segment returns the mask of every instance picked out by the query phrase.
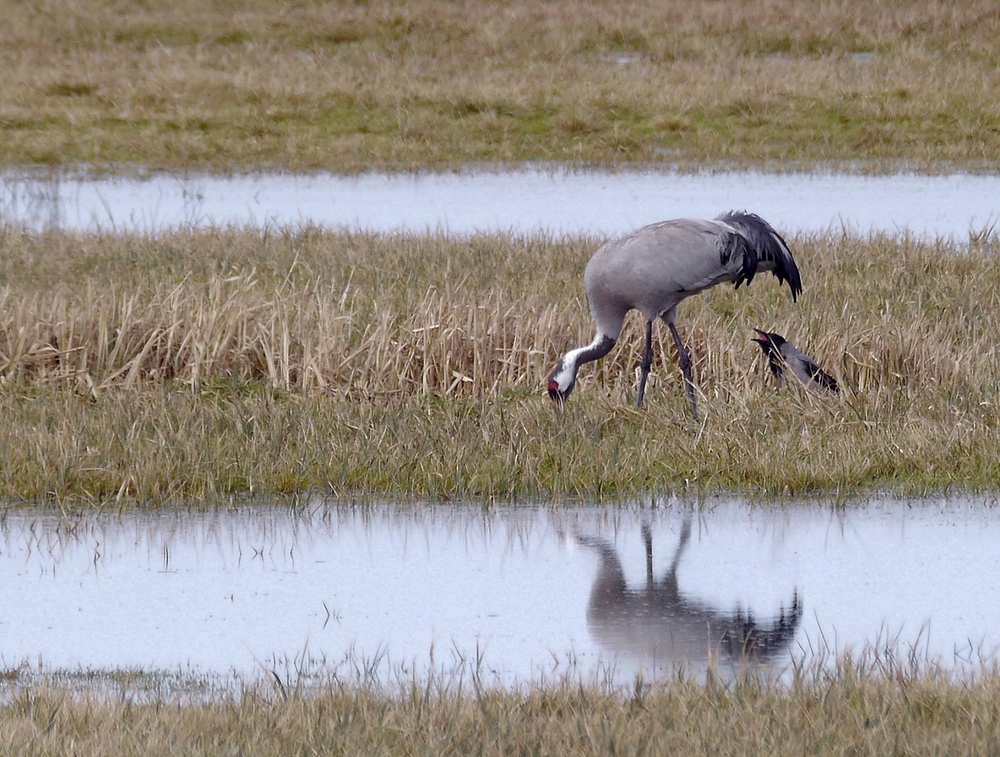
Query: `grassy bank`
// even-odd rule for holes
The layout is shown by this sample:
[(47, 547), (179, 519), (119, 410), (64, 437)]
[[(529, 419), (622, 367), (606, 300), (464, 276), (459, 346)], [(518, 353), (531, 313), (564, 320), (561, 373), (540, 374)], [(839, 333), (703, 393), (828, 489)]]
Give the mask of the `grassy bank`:
[[(581, 238), (335, 234), (319, 231), (212, 231), (145, 236), (26, 234), (7, 228), (0, 243), (0, 497), (153, 502), (239, 493), (286, 493), (308, 489), (363, 496), (454, 498), (613, 498), (654, 489), (696, 492), (732, 489), (763, 495), (817, 491), (848, 493), (878, 486), (917, 492), (947, 487), (992, 488), (1000, 477), (1000, 367), (994, 346), (1000, 339), (1000, 273), (994, 236), (958, 243), (826, 235), (791, 238), (806, 291), (796, 305), (772, 276), (760, 276), (749, 288), (718, 287), (682, 305), (678, 323), (693, 353), (703, 418), (691, 420), (668, 335), (658, 328), (654, 372), (644, 408), (633, 408), (642, 319), (633, 314), (618, 348), (600, 364), (585, 367), (566, 411), (558, 414), (543, 391), (545, 375), (562, 352), (593, 337), (580, 273), (599, 240)], [(750, 328), (778, 330), (815, 356), (846, 388), (838, 398), (816, 399), (793, 388), (775, 389)]]
[(992, 2), (775, 2), (558, 2), (456, 3), (435, 1), (354, 3), (199, 2), (176, 0), (153, 4), (98, 0), (70, 3), (1, 1), (0, 48), (5, 80), (0, 96), (0, 164), (119, 166), (226, 171), (256, 166), (340, 171), (457, 166), (472, 162), (523, 161), (748, 165), (854, 161), (892, 168), (907, 163), (936, 170), (949, 166), (990, 169), (1000, 157), (1000, 19)]
[(282, 698), (277, 691), (248, 690), (241, 697), (223, 696), (209, 703), (178, 706), (159, 701), (144, 703), (94, 695), (76, 696), (56, 687), (30, 687), (1, 705), (0, 749), (11, 754), (141, 755), (436, 754), (504, 754), (597, 755), (615, 754), (778, 755), (991, 754), (1000, 736), (1000, 683), (994, 673), (958, 686), (932, 674), (914, 674), (906, 669), (871, 670), (844, 663), (826, 676), (802, 677), (789, 687), (751, 680), (734, 686), (677, 682), (664, 687), (639, 685), (631, 698), (610, 694), (596, 687), (558, 686), (519, 692), (483, 691), (470, 684), (463, 690), (440, 691), (434, 684), (415, 684), (394, 698), (365, 687), (332, 685), (316, 696)]

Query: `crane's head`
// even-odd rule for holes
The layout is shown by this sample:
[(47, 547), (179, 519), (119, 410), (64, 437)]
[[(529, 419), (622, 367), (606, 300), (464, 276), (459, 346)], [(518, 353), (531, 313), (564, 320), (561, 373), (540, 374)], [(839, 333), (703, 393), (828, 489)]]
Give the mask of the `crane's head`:
[(565, 359), (561, 359), (557, 364), (548, 377), (547, 390), (550, 397), (560, 406), (566, 401), (574, 389), (576, 376), (576, 371), (572, 365), (567, 365)]

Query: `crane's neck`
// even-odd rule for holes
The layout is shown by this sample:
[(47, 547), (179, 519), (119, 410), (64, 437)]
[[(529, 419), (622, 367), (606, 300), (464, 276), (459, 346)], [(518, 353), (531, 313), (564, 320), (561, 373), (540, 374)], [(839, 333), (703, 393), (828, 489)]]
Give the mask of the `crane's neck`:
[(598, 331), (592, 342), (585, 347), (578, 347), (563, 355), (562, 365), (565, 370), (571, 371), (575, 380), (577, 370), (584, 364), (599, 360), (610, 352), (618, 340)]
[(573, 391), (578, 370), (582, 364), (596, 360), (607, 354), (615, 344), (616, 340), (598, 330), (593, 342), (589, 345), (571, 350), (562, 357), (549, 376), (547, 390), (551, 398), (562, 405)]

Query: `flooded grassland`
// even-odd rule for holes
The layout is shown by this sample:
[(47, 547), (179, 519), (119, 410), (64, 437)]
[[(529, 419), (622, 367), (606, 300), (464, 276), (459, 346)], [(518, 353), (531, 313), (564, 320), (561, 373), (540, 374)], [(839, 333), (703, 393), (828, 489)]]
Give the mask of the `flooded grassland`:
[[(796, 304), (766, 275), (738, 291), (720, 286), (682, 305), (679, 323), (694, 353), (702, 418), (691, 420), (673, 357), (657, 334), (657, 359), (645, 406), (632, 407), (641, 323), (630, 321), (618, 350), (587, 372), (561, 414), (542, 391), (544, 377), (560, 352), (593, 336), (579, 272), (602, 238), (587, 235), (330, 231), (318, 227), (172, 230), (155, 233), (32, 231), (8, 224), (1, 233), (0, 483), (8, 504), (1, 561), (10, 568), (3, 739), (14, 751), (44, 753), (72, 741), (81, 753), (160, 753), (179, 743), (207, 753), (238, 744), (248, 753), (278, 754), (300, 747), (399, 752), (415, 749), (546, 747), (602, 752), (614, 744), (677, 745), (720, 753), (825, 751), (831, 743), (880, 753), (888, 743), (966, 745), (995, 740), (994, 621), (981, 613), (993, 579), (992, 507), (974, 504), (970, 518), (917, 499), (881, 522), (855, 513), (873, 487), (923, 493), (949, 488), (992, 490), (999, 477), (996, 238), (989, 232), (952, 239), (826, 231), (788, 235), (806, 286)], [(258, 506), (270, 496), (304, 492), (351, 500), (428, 499), (424, 526), (392, 511), (387, 539), (373, 537), (371, 510), (355, 511), (365, 536), (345, 542), (326, 515), (268, 514)], [(774, 385), (751, 338), (755, 325), (787, 334), (815, 355), (845, 388), (840, 397), (822, 398)], [(753, 501), (807, 491), (820, 499), (773, 522), (737, 506), (757, 527), (704, 512), (685, 535), (683, 508), (718, 491), (741, 491)], [(484, 502), (532, 499), (567, 506), (537, 527), (475, 514)], [(654, 492), (696, 495), (663, 514), (627, 520), (622, 498)], [(200, 508), (222, 498), (250, 518), (237, 526), (221, 511), (186, 522), (178, 503)], [(746, 644), (775, 672), (730, 667)], [(797, 511), (824, 521), (819, 542), (794, 526)], [(19, 521), (15, 502), (39, 502), (52, 514)], [(693, 647), (681, 631), (704, 624), (720, 632)], [(462, 501), (458, 525), (448, 526), (446, 500)], [(653, 578), (645, 571), (644, 521), (649, 525)], [(388, 605), (401, 587), (414, 612)], [(679, 677), (671, 664), (680, 649), (688, 671)], [(134, 505), (163, 507), (160, 515), (139, 516)]]
[[(999, 697), (990, 597), (996, 573), (991, 498), (900, 501), (871, 506), (871, 492), (993, 491), (999, 476), (996, 237), (988, 225), (943, 235), (821, 227), (787, 233), (805, 284), (795, 304), (769, 275), (743, 288), (717, 287), (682, 305), (678, 322), (694, 356), (701, 419), (691, 419), (669, 341), (657, 330), (655, 370), (641, 411), (633, 406), (642, 324), (630, 319), (617, 351), (584, 371), (571, 402), (559, 413), (543, 391), (544, 378), (561, 352), (593, 337), (580, 271), (606, 235), (598, 232), (339, 230), (312, 224), (93, 230), (8, 223), (0, 231), (0, 490), (6, 499), (0, 557), (4, 587), (2, 743), (17, 753), (52, 753), (72, 743), (80, 754), (192, 752), (282, 754), (299, 749), (363, 752), (534, 750), (601, 754), (614, 747), (731, 753), (944, 748), (994, 743)], [(784, 333), (817, 357), (844, 387), (839, 397), (816, 397), (774, 383), (752, 338), (754, 326)], [(322, 501), (421, 500), (422, 506), (303, 507), (304, 491)], [(548, 506), (498, 511), (496, 502), (528, 500)], [(299, 506), (266, 508), (280, 494)], [(711, 496), (740, 491), (735, 505)]]
[[(178, 179), (182, 223), (159, 225), (174, 194), (130, 205), (151, 183), (102, 192), (81, 219), (42, 193), (42, 215), (0, 226), (0, 482), (5, 600), (0, 750), (16, 754), (565, 753), (988, 753), (999, 740), (1000, 681), (994, 666), (992, 511), (988, 494), (961, 513), (952, 500), (902, 500), (900, 516), (865, 509), (874, 486), (899, 492), (994, 491), (999, 480), (996, 239), (990, 191), (980, 191), (954, 228), (938, 226), (950, 187), (866, 199), (861, 189), (808, 203), (826, 222), (797, 225), (757, 178), (689, 205), (667, 199), (646, 218), (629, 198), (601, 199), (588, 227), (547, 211), (538, 225), (507, 225), (521, 190), (508, 188), (485, 226), (467, 226), (469, 193), (459, 189), (444, 223), (380, 227), (357, 210), (342, 229), (325, 228), (314, 207), (292, 217), (262, 214), (256, 190), (242, 203), (249, 225), (215, 208), (211, 183)], [(373, 170), (557, 161), (581, 164), (702, 167), (844, 165), (863, 170), (989, 170), (1000, 154), (996, 91), (998, 17), (990, 2), (655, 4), (525, 3), (209, 4), (3, 3), (0, 163), (102, 171)], [(679, 325), (694, 355), (701, 421), (690, 420), (669, 339), (658, 333), (653, 377), (642, 411), (633, 408), (641, 326), (631, 320), (616, 352), (584, 372), (566, 413), (554, 413), (541, 382), (560, 353), (593, 337), (580, 271), (605, 236), (665, 216), (714, 215), (730, 206), (759, 211), (787, 235), (805, 280), (798, 304), (765, 275), (746, 288), (719, 287), (681, 306)], [(562, 673), (618, 648), (645, 653), (658, 628), (686, 629), (705, 621), (715, 652), (750, 641), (778, 675), (709, 665), (688, 678), (620, 662), (626, 690)], [(772, 385), (751, 328), (780, 331), (812, 354), (842, 383), (841, 397), (821, 399)], [(265, 510), (272, 494), (372, 501), (461, 502), (459, 527), (369, 511)], [(346, 637), (399, 589), (428, 636), (396, 629), (396, 607), (381, 610), (392, 649), (354, 647)], [(776, 494), (788, 516), (701, 507), (722, 490), (759, 502)], [(544, 651), (522, 686), (507, 686), (504, 649)], [(561, 507), (529, 510), (539, 527), (476, 506), (531, 498)], [(821, 541), (798, 521), (790, 492), (823, 498), (803, 510), (827, 525)], [(925, 221), (885, 226), (889, 197)], [(212, 508), (190, 521), (179, 511), (238, 502), (233, 522)], [(351, 517), (370, 525), (353, 540), (338, 535)], [(668, 634), (675, 650), (693, 651), (689, 634)], [(184, 667), (215, 658), (226, 674)], [(673, 491), (694, 497), (658, 512)], [(640, 492), (638, 519), (621, 502)]]
[(748, 674), (788, 683), (805, 668), (832, 670), (843, 656), (884, 656), (958, 675), (976, 675), (990, 669), (1000, 645), (1000, 610), (981, 598), (996, 593), (1000, 572), (995, 500), (954, 495), (923, 500), (865, 498), (838, 510), (802, 500), (750, 504), (743, 498), (659, 499), (605, 506), (336, 505), (314, 496), (291, 506), (273, 503), (200, 510), (62, 515), (28, 509), (7, 513), (0, 527), (0, 598), (9, 609), (1, 624), (6, 662), (18, 679), (34, 669), (187, 672), (226, 683), (272, 673), (289, 686), (311, 687), (319, 679), (381, 683), (388, 692), (417, 678), (502, 688), (572, 680), (624, 691), (640, 676), (652, 684), (678, 676), (733, 682)]
[(749, 209), (765, 218), (785, 235), (840, 231), (862, 236), (872, 233), (953, 239), (963, 244), (969, 237), (989, 235), (1000, 218), (1000, 177), (988, 174), (953, 173), (933, 176), (911, 172), (882, 175), (820, 171), (812, 173), (769, 173), (761, 171), (688, 171), (639, 169), (607, 171), (588, 171), (538, 163), (504, 170), (397, 173), (374, 171), (359, 174), (255, 172), (221, 176), (201, 173), (136, 173), (97, 177), (78, 171), (0, 170), (0, 221), (38, 231), (144, 234), (217, 228), (277, 228), (315, 226), (331, 230), (462, 235), (484, 233), (612, 236), (667, 218), (712, 218), (729, 209)]

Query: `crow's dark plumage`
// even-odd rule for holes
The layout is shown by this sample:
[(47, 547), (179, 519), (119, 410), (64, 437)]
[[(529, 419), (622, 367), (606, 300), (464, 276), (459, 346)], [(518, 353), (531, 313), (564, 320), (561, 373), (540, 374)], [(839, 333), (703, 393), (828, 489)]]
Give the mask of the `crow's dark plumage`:
[(752, 340), (758, 343), (767, 357), (770, 370), (781, 385), (786, 369), (808, 389), (819, 392), (839, 392), (837, 381), (820, 367), (816, 361), (801, 351), (779, 334), (756, 329), (759, 337)]

